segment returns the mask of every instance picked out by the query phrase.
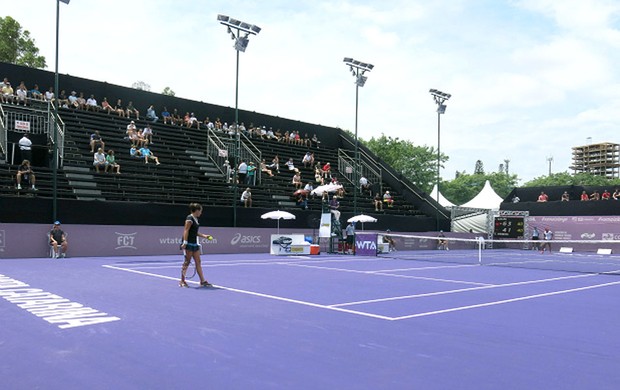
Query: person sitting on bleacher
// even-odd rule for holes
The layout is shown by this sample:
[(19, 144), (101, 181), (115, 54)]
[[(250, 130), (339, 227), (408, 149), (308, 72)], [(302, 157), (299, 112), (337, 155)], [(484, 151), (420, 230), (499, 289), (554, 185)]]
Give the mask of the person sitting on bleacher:
[(127, 125), (126, 130), (126, 138), (128, 139), (130, 143), (134, 143), (134, 139), (136, 138), (137, 128), (134, 121), (133, 120)]
[(14, 91), (9, 81), (5, 78), (3, 83), (1, 87), (1, 94), (0, 98), (2, 103), (14, 103), (15, 98), (14, 93)]
[(147, 165), (149, 160), (154, 160), (156, 163), (156, 165), (160, 165), (159, 159), (151, 152), (147, 145), (145, 145), (138, 151), (140, 151), (140, 155), (144, 157), (145, 161), (145, 165), (146, 163)]
[(273, 177), (274, 176), (272, 170), (269, 169), (266, 164), (265, 159), (262, 159), (260, 166), (261, 167), (261, 171), (266, 173), (271, 177)]
[(65, 90), (61, 90), (60, 94), (58, 96), (58, 107), (63, 108), (68, 108), (68, 99)]
[(386, 203), (389, 208), (393, 207), (393, 203), (394, 201), (389, 191), (386, 191), (383, 196), (383, 202)]
[(152, 123), (156, 123), (157, 122), (159, 118), (156, 115), (153, 104), (152, 106), (151, 104), (147, 110), (146, 117), (146, 119), (152, 121)]
[(15, 92), (16, 98), (16, 104), (20, 105), (20, 104), (25, 106), (27, 105), (28, 91), (23, 81), (22, 81)]
[(163, 123), (166, 124), (172, 124), (172, 118), (170, 113), (165, 106), (164, 109), (161, 113), (161, 117), (163, 118)]
[(152, 139), (153, 134), (152, 127), (149, 123), (142, 131), (142, 136), (144, 139), (146, 144), (152, 145), (153, 144)]
[(109, 103), (106, 96), (105, 98), (104, 96), (102, 103), (102, 110), (107, 111), (108, 114), (113, 111), (114, 111), (114, 109)]
[(309, 166), (311, 167), (314, 163), (314, 154), (308, 151), (304, 156), (302, 159), (303, 166), (307, 168)]
[(135, 115), (137, 120), (141, 119), (140, 118), (139, 115), (140, 115), (139, 111), (133, 106), (133, 102), (131, 101), (130, 100), (126, 108), (127, 117), (129, 118), (132, 114)]
[(292, 157), (284, 164), (287, 165), (289, 171), (299, 172), (299, 170), (294, 166), (294, 162)]
[(100, 169), (103, 168), (105, 173), (106, 170), (107, 172), (107, 165), (106, 156), (102, 148), (99, 148), (97, 152), (94, 154), (93, 159), (93, 164), (95, 167), (97, 173), (100, 173)]
[(295, 187), (297, 189), (301, 189), (301, 188), (303, 184), (301, 178), (300, 172), (297, 171), (294, 175), (292, 179), (292, 183)]
[(243, 205), (247, 208), (252, 206), (252, 200), (251, 189), (248, 187), (242, 194), (240, 200)]
[(86, 101), (85, 109), (88, 111), (99, 111), (99, 107), (96, 99), (95, 98), (93, 94), (91, 94), (89, 98)]
[(39, 89), (39, 88), (38, 84), (35, 84), (33, 88), (30, 92), (30, 96), (32, 99), (39, 100), (43, 100), (43, 96)]
[(122, 100), (121, 99), (117, 99), (116, 105), (115, 105), (113, 110), (120, 116), (118, 117), (126, 117), (126, 113), (125, 109), (122, 104)]
[(108, 153), (106, 157), (106, 163), (107, 161), (106, 169), (106, 173), (108, 168), (110, 168), (111, 172), (112, 170), (116, 169), (116, 174), (120, 174), (120, 166), (116, 161), (115, 157), (114, 152), (113, 150), (108, 150)]
[(319, 148), (319, 144), (321, 143), (318, 138), (316, 134), (314, 134), (311, 140), (317, 148), (317, 149)]
[(322, 168), (322, 174), (323, 178), (327, 179), (329, 175), (330, 179), (331, 177), (331, 166), (329, 162), (327, 162)]
[(81, 109), (85, 110), (86, 108), (86, 100), (83, 93), (81, 92), (80, 91), (78, 98), (77, 97), (78, 108)]
[(130, 153), (130, 157), (139, 158), (141, 158), (141, 154), (139, 150), (137, 148), (135, 144), (132, 144), (130, 150), (129, 155)]
[(91, 153), (95, 153), (95, 148), (98, 144), (101, 148), (105, 148), (105, 144), (98, 130), (96, 130), (90, 137), (90, 141)]
[(31, 186), (32, 190), (36, 191), (35, 182), (35, 175), (30, 164), (29, 160), (25, 159), (19, 167), (17, 171), (16, 176), (17, 189), (20, 190), (22, 189), (21, 185), (22, 179), (29, 183)]
[(382, 198), (381, 194), (377, 192), (375, 195), (374, 199), (373, 197), (373, 202), (375, 209), (375, 211), (383, 211), (383, 205)]
[(54, 103), (55, 99), (54, 89), (53, 87), (49, 87), (48, 91), (46, 91), (44, 95), (45, 101)]

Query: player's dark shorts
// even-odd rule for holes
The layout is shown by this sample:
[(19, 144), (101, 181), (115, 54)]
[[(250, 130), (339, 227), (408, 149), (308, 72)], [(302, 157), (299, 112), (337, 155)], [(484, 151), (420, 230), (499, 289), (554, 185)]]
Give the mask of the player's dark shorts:
[(185, 250), (188, 252), (193, 252), (201, 250), (199, 244), (195, 243), (187, 243), (186, 246)]
[(537, 236), (530, 238), (533, 240), (539, 240), (539, 237)]
[(353, 244), (354, 242), (354, 236), (350, 235), (352, 236), (347, 236), (346, 238), (346, 242), (349, 244)]

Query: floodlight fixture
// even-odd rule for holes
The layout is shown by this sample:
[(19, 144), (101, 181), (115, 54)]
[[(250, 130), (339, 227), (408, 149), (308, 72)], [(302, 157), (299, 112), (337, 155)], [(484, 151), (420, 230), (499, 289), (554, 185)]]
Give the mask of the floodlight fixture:
[(222, 24), (247, 33), (255, 35), (261, 31), (261, 28), (255, 25), (235, 19), (229, 17), (224, 15), (218, 15), (217, 20)]

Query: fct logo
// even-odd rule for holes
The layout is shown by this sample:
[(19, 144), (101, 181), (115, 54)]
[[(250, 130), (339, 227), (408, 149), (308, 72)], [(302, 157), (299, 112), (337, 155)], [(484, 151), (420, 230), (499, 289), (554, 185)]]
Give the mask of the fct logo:
[(136, 249), (138, 248), (134, 245), (137, 232), (131, 233), (123, 233), (115, 232), (116, 235), (117, 233), (117, 245), (116, 250), (121, 249)]
[(603, 240), (620, 240), (620, 234), (616, 233), (602, 233), (601, 238)]

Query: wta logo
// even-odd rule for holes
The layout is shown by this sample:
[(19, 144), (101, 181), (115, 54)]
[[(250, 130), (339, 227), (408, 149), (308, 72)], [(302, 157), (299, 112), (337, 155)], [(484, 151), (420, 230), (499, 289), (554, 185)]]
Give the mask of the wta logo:
[(137, 233), (138, 232), (130, 233), (124, 233), (114, 232), (117, 236), (117, 245), (116, 250), (121, 249), (132, 249), (136, 250), (137, 248), (138, 247), (134, 246), (135, 240)]

